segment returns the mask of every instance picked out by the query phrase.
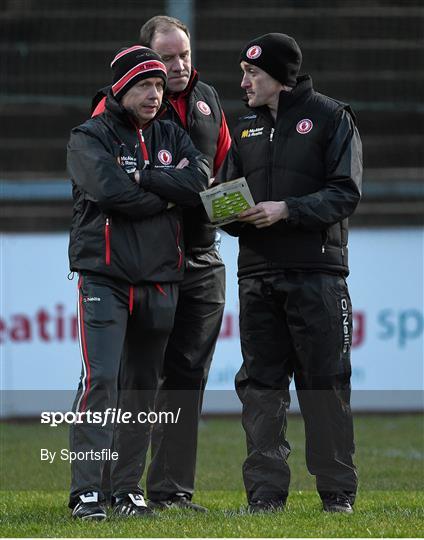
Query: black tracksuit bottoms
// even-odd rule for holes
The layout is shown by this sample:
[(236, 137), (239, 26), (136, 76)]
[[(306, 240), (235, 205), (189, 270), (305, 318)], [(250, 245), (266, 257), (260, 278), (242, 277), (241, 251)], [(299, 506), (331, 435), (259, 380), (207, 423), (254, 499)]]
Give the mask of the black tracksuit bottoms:
[(225, 299), (225, 268), (217, 251), (213, 250), (206, 253), (187, 255), (184, 279), (179, 288), (179, 296), (174, 327), (167, 346), (160, 389), (157, 402), (157, 410), (181, 411), (178, 424), (157, 424), (153, 427), (151, 444), (152, 460), (147, 473), (146, 486), (149, 499), (158, 500), (166, 500), (177, 494), (184, 494), (191, 498), (194, 490), (198, 429), (204, 393), (211, 362), (222, 321)]
[[(70, 451), (87, 453), (91, 450), (98, 452), (112, 448), (118, 455), (118, 461), (111, 461), (111, 477), (112, 495), (118, 496), (128, 493), (141, 493), (138, 483), (144, 471), (145, 460), (150, 438), (151, 424), (138, 414), (153, 411), (156, 393), (162, 369), (165, 350), (173, 326), (178, 294), (178, 285), (169, 283), (132, 285), (102, 276), (82, 273), (79, 280), (78, 321), (81, 353), (83, 366), (79, 386), (73, 408), (74, 412), (90, 411), (103, 413), (109, 408), (117, 408), (124, 412), (132, 412), (131, 421), (127, 423), (108, 422), (104, 425), (87, 421), (72, 424), (70, 432)], [(89, 491), (98, 491), (102, 497), (101, 481), (105, 461), (94, 459), (79, 459), (72, 462), (70, 506), (74, 506), (79, 494)]]
[(357, 474), (352, 460), (354, 452), (353, 424), (350, 406), (350, 379), (351, 375), (350, 354), (352, 330), (352, 310), (347, 285), (343, 277), (319, 272), (302, 272), (287, 271), (272, 275), (241, 278), (239, 284), (240, 306), (240, 328), (243, 364), (236, 376), (236, 389), (243, 406), (242, 420), (247, 442), (247, 457), (243, 466), (243, 476), (248, 500), (285, 500), (289, 491), (290, 472), (287, 462), (291, 447), (286, 439), (286, 411), (290, 403), (288, 388), (293, 375), (305, 427), (306, 445), (306, 461), (309, 472), (316, 477), (317, 490), (322, 497), (329, 493), (345, 493), (354, 502), (357, 486)]

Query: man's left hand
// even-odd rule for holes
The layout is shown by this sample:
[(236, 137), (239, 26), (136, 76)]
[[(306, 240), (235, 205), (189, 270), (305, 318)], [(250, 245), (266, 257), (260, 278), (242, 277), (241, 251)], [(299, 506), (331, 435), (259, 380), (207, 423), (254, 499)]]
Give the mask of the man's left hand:
[(289, 217), (289, 213), (287, 205), (284, 201), (265, 201), (259, 203), (253, 207), (241, 213), (238, 218), (239, 221), (251, 224), (258, 228), (264, 228), (272, 225), (282, 219), (286, 219)]
[(184, 158), (180, 159), (182, 160), (177, 164), (175, 168), (178, 169), (182, 169), (188, 166), (190, 162), (189, 161), (188, 159), (184, 157)]

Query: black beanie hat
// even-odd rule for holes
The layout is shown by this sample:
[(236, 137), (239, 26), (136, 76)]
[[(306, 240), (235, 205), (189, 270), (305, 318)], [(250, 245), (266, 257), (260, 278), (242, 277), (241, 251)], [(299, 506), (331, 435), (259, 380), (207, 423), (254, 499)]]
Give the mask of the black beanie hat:
[(270, 33), (261, 36), (249, 42), (242, 50), (239, 61), (243, 61), (256, 66), (263, 70), (282, 84), (293, 87), (296, 86), (296, 80), (302, 61), (302, 54), (298, 45), (294, 39), (286, 34), (278, 33)]
[(122, 50), (116, 54), (110, 65), (112, 69), (113, 75), (112, 92), (116, 99), (120, 100), (126, 92), (140, 80), (152, 77), (161, 77), (166, 85), (167, 81), (167, 73), (166, 68), (158, 54), (149, 48), (140, 45), (136, 45)]

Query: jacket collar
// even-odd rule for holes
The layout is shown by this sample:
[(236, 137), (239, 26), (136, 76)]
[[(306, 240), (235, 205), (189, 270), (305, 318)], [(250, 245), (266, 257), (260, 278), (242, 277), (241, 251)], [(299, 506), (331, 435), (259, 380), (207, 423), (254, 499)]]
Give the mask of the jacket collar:
[(280, 92), (277, 115), (277, 119), (289, 109), (294, 106), (296, 102), (303, 100), (311, 94), (313, 90), (311, 77), (308, 75), (304, 75), (297, 78), (297, 83), (293, 90), (288, 92), (283, 90)]
[(112, 92), (110, 87), (106, 95), (105, 111), (108, 113), (122, 124), (130, 125), (132, 124), (130, 115), (128, 113), (123, 107), (121, 103), (114, 98)]
[[(293, 90), (288, 92), (283, 90), (280, 92), (277, 113), (277, 122), (282, 115), (297, 103), (305, 99), (312, 94), (313, 90), (312, 78), (308, 75), (304, 75), (297, 78), (297, 83)], [(260, 106), (262, 107), (250, 108), (253, 111), (258, 114), (274, 121), (268, 106)]]
[(189, 81), (185, 89), (182, 91), (178, 93), (172, 94), (167, 92), (166, 97), (175, 99), (179, 99), (181, 97), (185, 97), (191, 94), (199, 79), (198, 73), (196, 69), (192, 67)]

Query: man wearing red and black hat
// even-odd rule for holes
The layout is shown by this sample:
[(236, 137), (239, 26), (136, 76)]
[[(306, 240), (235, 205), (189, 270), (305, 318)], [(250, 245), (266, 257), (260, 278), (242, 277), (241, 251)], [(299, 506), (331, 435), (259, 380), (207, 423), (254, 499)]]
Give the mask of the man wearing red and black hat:
[(218, 182), (245, 176), (256, 205), (240, 215), (238, 221), (224, 228), (239, 239), (240, 251), (238, 261), (240, 308), (240, 329), (243, 363), (236, 377), (236, 389), (243, 406), (243, 426), (246, 432), (248, 454), (242, 468), (250, 512), (276, 511), (284, 508), (289, 489), (290, 471), (287, 463), (290, 447), (286, 437), (286, 411), (290, 404), (289, 385), (294, 374), (299, 403), (305, 424), (307, 467), (314, 476), (325, 512), (352, 512), (357, 486), (357, 476), (353, 461), (354, 445), (350, 399), (352, 308), (345, 279), (348, 274), (348, 218), (354, 211), (360, 199), (362, 174), (362, 149), (353, 113), (348, 105), (316, 92), (308, 75), (298, 76), (302, 58), (300, 49), (293, 37), (272, 32), (252, 40), (241, 50), (240, 61), (243, 77), (241, 85), (246, 92), (249, 114), (242, 118), (234, 131), (232, 146), (217, 176)]
[[(137, 415), (153, 410), (167, 342), (173, 327), (179, 284), (183, 276), (183, 244), (180, 207), (194, 207), (200, 203), (199, 192), (207, 187), (209, 170), (206, 158), (196, 150), (186, 132), (170, 121), (155, 119), (160, 110), (167, 79), (166, 69), (159, 56), (148, 48), (136, 44), (119, 52), (112, 61), (113, 83), (107, 96), (105, 113), (73, 129), (68, 146), (68, 168), (72, 178), (74, 206), (69, 249), (70, 269), (79, 273), (79, 292), (78, 315), (82, 371), (74, 408), (85, 420), (71, 427), (70, 448), (76, 455), (89, 456), (72, 462), (70, 506), (74, 517), (85, 519), (105, 519), (101, 481), (104, 462), (92, 456), (112, 448), (118, 458), (111, 465), (111, 480), (115, 514), (143, 516), (150, 513), (138, 484), (143, 472), (150, 434), (150, 425)], [(88, 413), (98, 412), (106, 422), (111, 409), (116, 408), (133, 415), (127, 423), (90, 423)]]
[[(198, 428), (204, 393), (209, 371), (223, 316), (225, 296), (225, 268), (218, 251), (216, 230), (209, 222), (202, 207), (183, 209), (183, 231), (186, 253), (184, 278), (179, 287), (179, 296), (174, 327), (167, 346), (162, 380), (157, 405), (158, 410), (175, 410), (181, 407), (182, 413), (178, 424), (155, 425), (152, 434), (152, 460), (148, 470), (146, 485), (151, 506), (165, 510), (175, 507), (203, 512), (205, 508), (193, 502), (197, 447)], [(170, 119), (187, 131), (196, 148), (206, 156), (214, 173), (218, 170), (231, 144), (228, 128), (216, 89), (201, 80), (191, 61), (190, 33), (186, 25), (173, 17), (159, 15), (148, 20), (140, 29), (140, 43), (153, 49), (159, 54), (168, 71), (168, 82), (164, 98), (164, 112), (162, 118)], [(93, 114), (100, 114), (103, 110), (103, 88), (94, 99), (95, 110)]]

